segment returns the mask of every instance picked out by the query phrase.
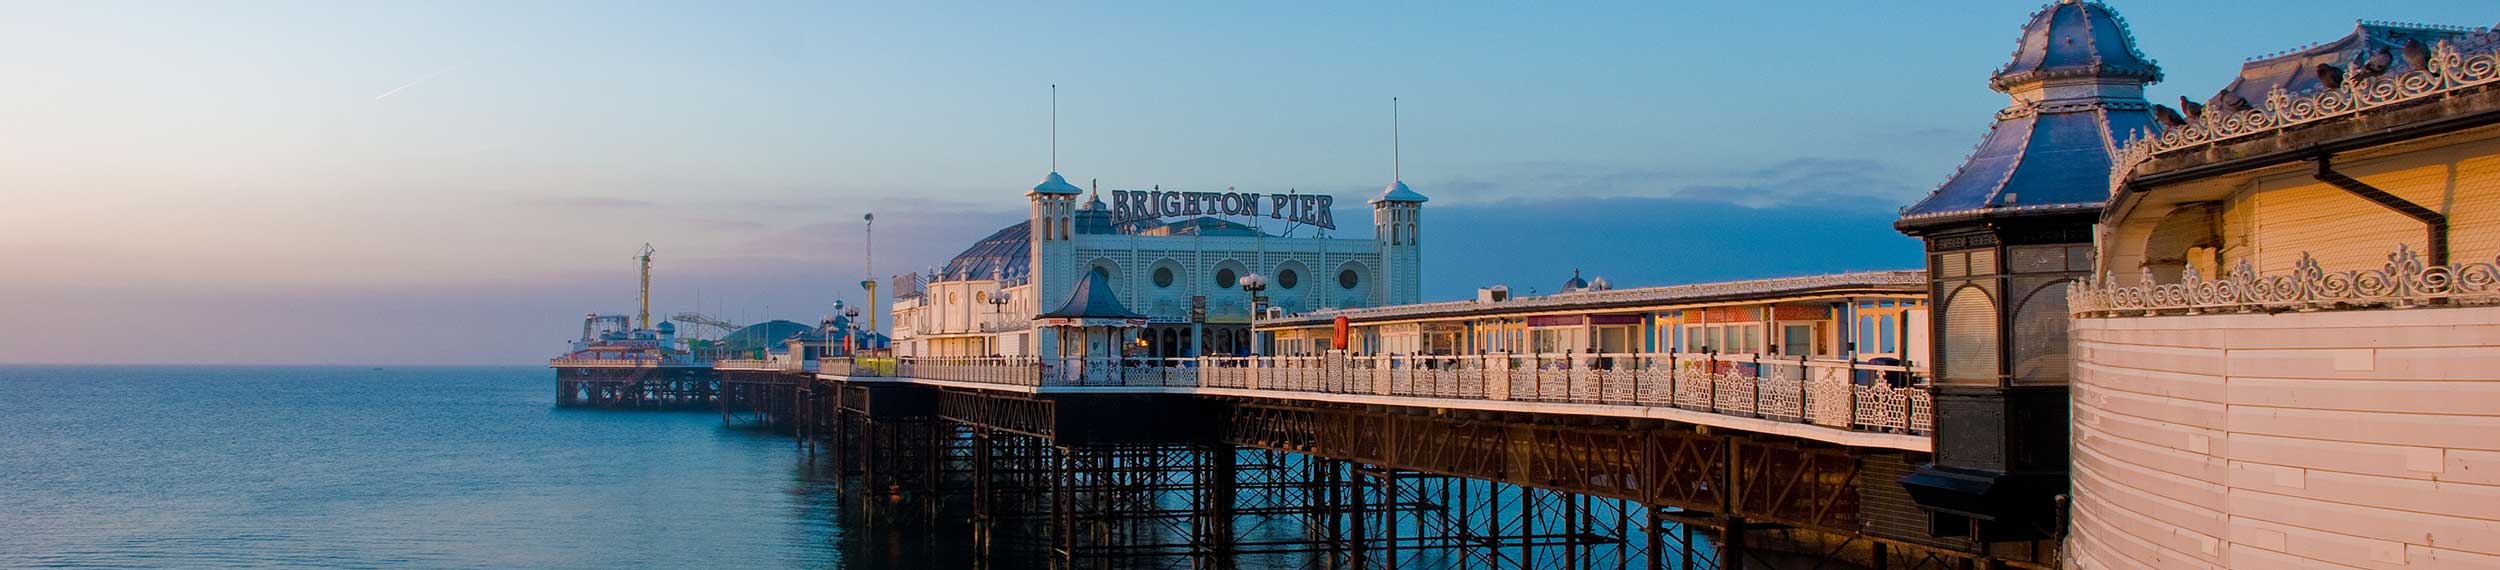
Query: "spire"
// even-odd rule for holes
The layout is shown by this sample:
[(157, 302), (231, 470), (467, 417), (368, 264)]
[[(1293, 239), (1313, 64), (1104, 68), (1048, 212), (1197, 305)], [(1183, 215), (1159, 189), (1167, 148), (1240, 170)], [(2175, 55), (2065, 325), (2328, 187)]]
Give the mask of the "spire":
[(1371, 202), (1376, 206), (1384, 203), (1401, 202), (1422, 203), (1428, 201), (1427, 197), (1411, 189), (1402, 181), (1402, 149), (1398, 114), (1399, 99), (1392, 97), (1392, 118), (1393, 182), (1384, 188), (1383, 194)]
[(1051, 123), (1050, 144), (1051, 170), (1044, 180), (1033, 188), (1029, 194), (1054, 195), (1081, 195), (1083, 190), (1067, 182), (1057, 170), (1056, 133), (1056, 84), (1051, 84)]
[(1057, 101), (1055, 84), (1050, 84), (1050, 90), (1051, 94), (1050, 123), (1050, 171), (1056, 173), (1057, 169), (1056, 136), (1057, 123), (1056, 118)]

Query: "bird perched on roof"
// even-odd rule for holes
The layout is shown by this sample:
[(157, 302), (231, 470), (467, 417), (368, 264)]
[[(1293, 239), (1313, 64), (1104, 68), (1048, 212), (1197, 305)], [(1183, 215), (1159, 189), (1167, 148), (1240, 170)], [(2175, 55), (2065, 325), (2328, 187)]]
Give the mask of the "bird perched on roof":
[(2380, 48), (2361, 60), (2350, 79), (2358, 80), (2371, 78), (2384, 74), (2393, 63), (2393, 54), (2385, 48)]
[(2181, 107), (2185, 114), (2186, 119), (2191, 120), (2201, 120), (2206, 106), (2192, 101), (2183, 96), (2179, 96), (2179, 100)]
[(2157, 120), (2166, 127), (2178, 127), (2185, 126), (2188, 122), (2179, 112), (2167, 106), (2155, 104), (2153, 109)]
[(2429, 62), (2431, 55), (2430, 48), (2417, 38), (2409, 40), (2402, 48), (2402, 55), (2411, 69), (2425, 71), (2430, 69)]
[(2226, 89), (2220, 91), (2211, 99), (2207, 103), (2207, 107), (2228, 116), (2230, 114), (2248, 110), (2252, 107), (2247, 99)]
[(2329, 63), (2320, 63), (2315, 66), (2315, 71), (2323, 87), (2328, 90), (2334, 90), (2341, 89), (2345, 78), (2345, 71), (2341, 68)]

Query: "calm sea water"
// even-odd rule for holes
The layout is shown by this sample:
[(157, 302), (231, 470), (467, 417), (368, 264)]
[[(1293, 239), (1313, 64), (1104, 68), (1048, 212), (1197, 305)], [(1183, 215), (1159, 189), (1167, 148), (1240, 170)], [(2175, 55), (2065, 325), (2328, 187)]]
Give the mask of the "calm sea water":
[(725, 429), (717, 414), (555, 409), (550, 372), (543, 368), (137, 367), (0, 367), (0, 567), (129, 568), (757, 568), (922, 567), (927, 553), (896, 550), (897, 537), (854, 536), (835, 521), (841, 500), (832, 481), (815, 476), (789, 436)]

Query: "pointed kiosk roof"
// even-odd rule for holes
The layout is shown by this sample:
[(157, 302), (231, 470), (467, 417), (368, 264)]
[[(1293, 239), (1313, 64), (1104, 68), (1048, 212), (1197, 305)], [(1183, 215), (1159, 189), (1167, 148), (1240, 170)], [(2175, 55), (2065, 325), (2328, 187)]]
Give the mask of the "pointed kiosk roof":
[(2122, 19), (2098, 2), (2061, 0), (2038, 11), (2026, 25), (2010, 62), (1991, 77), (1990, 88), (2008, 93), (2013, 102), (1999, 113), (1984, 139), (1953, 175), (1926, 197), (1902, 211), (1895, 228), (1916, 235), (1939, 226), (1984, 219), (2097, 211), (2109, 198), (2108, 172), (2116, 145), (2152, 125), (2151, 104), (2142, 97), (2142, 86), (2162, 78), (2158, 65), (2138, 52)]
[(1054, 171), (1048, 174), (1043, 181), (1036, 185), (1030, 192), (1034, 194), (1063, 195), (1079, 195), (1083, 193), (1081, 189), (1069, 183), (1058, 173)]
[(1400, 179), (1385, 187), (1382, 195), (1371, 202), (1375, 204), (1387, 202), (1402, 202), (1423, 203), (1428, 201), (1427, 197), (1413, 190)]
[(1130, 310), (1119, 301), (1102, 274), (1089, 271), (1084, 279), (1078, 283), (1068, 300), (1057, 308), (1039, 315), (1040, 319), (1060, 322), (1047, 322), (1042, 324), (1064, 326), (1144, 326), (1147, 317)]

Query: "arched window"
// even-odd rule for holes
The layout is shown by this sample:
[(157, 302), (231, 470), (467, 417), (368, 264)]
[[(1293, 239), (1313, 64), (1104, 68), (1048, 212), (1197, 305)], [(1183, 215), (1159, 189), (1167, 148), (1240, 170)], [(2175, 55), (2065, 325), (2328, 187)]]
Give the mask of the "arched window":
[(1885, 315), (1879, 318), (1878, 332), (1880, 340), (1880, 351), (1889, 353), (1896, 351), (1896, 328), (1893, 315)]

